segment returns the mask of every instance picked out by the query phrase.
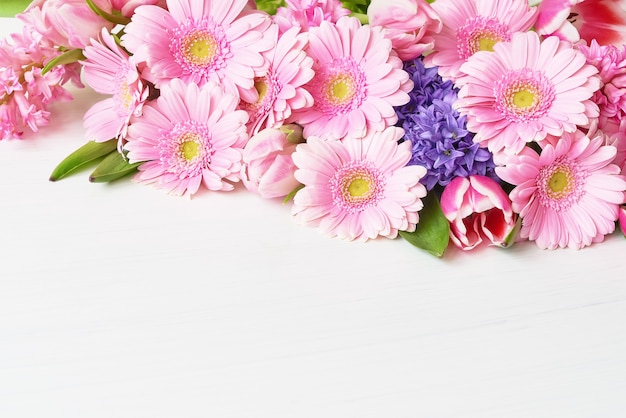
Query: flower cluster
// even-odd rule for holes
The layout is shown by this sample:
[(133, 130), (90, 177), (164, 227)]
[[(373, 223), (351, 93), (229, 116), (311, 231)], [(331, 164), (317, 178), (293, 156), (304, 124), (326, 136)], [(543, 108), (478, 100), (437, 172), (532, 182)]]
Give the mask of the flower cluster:
[(440, 257), (450, 243), (465, 251), (489, 244), (504, 247), (529, 239), (542, 249), (583, 248), (626, 226), (626, 13), (616, 0), (352, 0), (229, 0), (36, 0), (18, 17), (25, 29), (0, 43), (0, 131), (3, 139), (20, 138), (25, 130), (35, 131), (50, 120), (49, 103), (71, 99), (66, 83), (89, 88), (107, 97), (85, 112), (83, 122), (87, 143), (57, 167), (50, 179), (56, 181), (90, 158), (102, 157), (90, 180), (107, 182), (134, 172), (132, 179), (176, 195), (192, 196), (202, 191), (231, 191), (241, 187), (265, 199), (283, 199), (297, 223), (319, 229), (325, 235), (351, 240), (400, 237)]

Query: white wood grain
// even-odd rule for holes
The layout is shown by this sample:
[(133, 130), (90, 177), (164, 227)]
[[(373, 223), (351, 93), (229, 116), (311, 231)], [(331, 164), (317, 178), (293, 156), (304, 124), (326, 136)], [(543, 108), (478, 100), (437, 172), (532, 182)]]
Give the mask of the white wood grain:
[[(585, 250), (540, 251), (530, 242), (506, 250), (491, 248), (469, 253), (452, 250), (438, 260), (400, 240), (378, 240), (363, 244), (325, 238), (317, 231), (293, 224), (287, 205), (261, 199), (240, 189), (232, 193), (204, 193), (192, 199), (170, 197), (151, 187), (124, 182), (107, 185), (88, 183), (87, 172), (53, 183), (46, 181), (57, 162), (84, 142), (80, 117), (98, 97), (87, 90), (78, 90), (75, 101), (55, 106), (53, 124), (21, 141), (0, 141), (0, 418), (129, 418), (262, 417), (283, 418), (410, 417), (457, 418), (520, 417), (615, 418), (626, 417), (626, 280), (623, 267), (626, 242), (619, 234)], [(8, 31), (14, 21), (2, 20), (2, 31)]]

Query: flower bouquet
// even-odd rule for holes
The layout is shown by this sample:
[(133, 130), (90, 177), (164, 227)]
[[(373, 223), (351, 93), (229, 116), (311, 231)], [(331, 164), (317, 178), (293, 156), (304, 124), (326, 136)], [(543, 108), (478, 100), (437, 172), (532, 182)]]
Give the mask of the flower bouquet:
[(606, 235), (626, 230), (626, 118), (626, 2), (617, 0), (435, 0), (284, 0), (34, 0), (17, 16), (24, 28), (0, 42), (0, 135), (5, 141), (49, 123), (51, 103), (72, 99), (68, 86), (90, 88), (106, 97), (84, 113), (85, 144), (64, 159), (51, 171), (52, 182), (91, 166), (90, 181), (105, 182), (128, 178), (178, 196), (245, 189), (265, 199), (282, 199), (296, 223), (317, 228), (327, 236), (350, 240), (399, 237), (439, 257), (450, 244), (467, 251), (485, 245), (507, 247), (527, 239), (543, 249), (580, 248), (602, 241)]

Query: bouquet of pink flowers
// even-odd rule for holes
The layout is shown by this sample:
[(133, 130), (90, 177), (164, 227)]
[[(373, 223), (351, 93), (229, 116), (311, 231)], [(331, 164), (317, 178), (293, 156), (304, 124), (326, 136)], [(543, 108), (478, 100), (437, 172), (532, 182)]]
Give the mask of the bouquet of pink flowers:
[(540, 249), (583, 248), (626, 226), (626, 1), (620, 0), (394, 0), (34, 0), (18, 17), (24, 29), (0, 42), (0, 138), (20, 138), (25, 130), (35, 131), (50, 120), (49, 104), (71, 98), (68, 82), (107, 96), (84, 113), (85, 144), (59, 163), (49, 179), (55, 181), (93, 163), (90, 181), (110, 181), (131, 175), (133, 180), (160, 188), (169, 194), (191, 196), (203, 190), (225, 192), (243, 188), (267, 199), (283, 199), (296, 223), (317, 228), (328, 236), (351, 240), (399, 237), (440, 257), (451, 243), (466, 251), (485, 245), (508, 246), (522, 240), (534, 241)]

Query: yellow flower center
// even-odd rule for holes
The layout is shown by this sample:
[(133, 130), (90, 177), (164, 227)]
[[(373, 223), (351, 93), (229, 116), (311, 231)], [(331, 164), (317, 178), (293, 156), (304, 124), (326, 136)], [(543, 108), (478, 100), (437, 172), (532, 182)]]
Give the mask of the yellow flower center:
[(373, 175), (369, 170), (362, 168), (357, 168), (348, 171), (343, 179), (343, 189), (342, 194), (346, 202), (350, 202), (350, 205), (360, 205), (369, 201), (375, 194), (377, 190), (376, 181)]
[(191, 161), (198, 157), (201, 152), (201, 148), (200, 137), (194, 133), (189, 132), (184, 134), (183, 134), (179, 140), (180, 141), (179, 150), (181, 156), (187, 161)]
[(265, 80), (266, 79), (256, 79), (255, 82), (254, 86), (258, 93), (258, 103), (262, 102), (266, 95), (268, 91), (268, 86)]
[(552, 210), (559, 211), (566, 210), (577, 203), (586, 194), (585, 187), (586, 179), (589, 175), (586, 169), (582, 167), (574, 160), (572, 160), (565, 156), (560, 156), (553, 163), (545, 166), (540, 169), (537, 177), (537, 188), (539, 201), (541, 205)]
[(127, 111), (129, 110), (133, 102), (133, 98), (131, 94), (130, 88), (128, 84), (124, 82), (121, 85), (117, 93), (117, 99), (120, 107)]
[(210, 63), (216, 55), (218, 44), (211, 34), (203, 31), (197, 31), (189, 34), (182, 42), (182, 51), (186, 60), (191, 63), (197, 65), (206, 65)]
[(515, 91), (512, 96), (512, 101), (515, 106), (521, 109), (528, 108), (534, 105), (536, 100), (535, 94), (528, 89), (520, 89), (522, 90)]
[(360, 178), (356, 178), (351, 181), (348, 185), (347, 189), (350, 196), (355, 197), (360, 197), (366, 194), (370, 191), (370, 183), (366, 179)]
[(366, 161), (353, 161), (340, 168), (330, 180), (329, 185), (331, 189), (333, 203), (338, 207), (347, 212), (352, 214), (364, 211), (373, 206), (377, 205), (384, 196), (385, 181), (384, 176), (376, 166), (370, 162)]
[(573, 189), (574, 183), (572, 176), (569, 170), (566, 169), (566, 167), (560, 167), (555, 171), (554, 171), (548, 180), (548, 184), (547, 193), (550, 197), (554, 199), (559, 199), (568, 196)]
[(326, 85), (325, 93), (328, 100), (336, 104), (344, 104), (350, 102), (353, 98), (355, 94), (355, 86), (356, 84), (354, 78), (349, 74), (336, 74), (330, 78)]
[(501, 39), (497, 38), (485, 37), (481, 37), (478, 41), (477, 49), (480, 51), (484, 51), (493, 52), (493, 48), (495, 44), (501, 41)]

